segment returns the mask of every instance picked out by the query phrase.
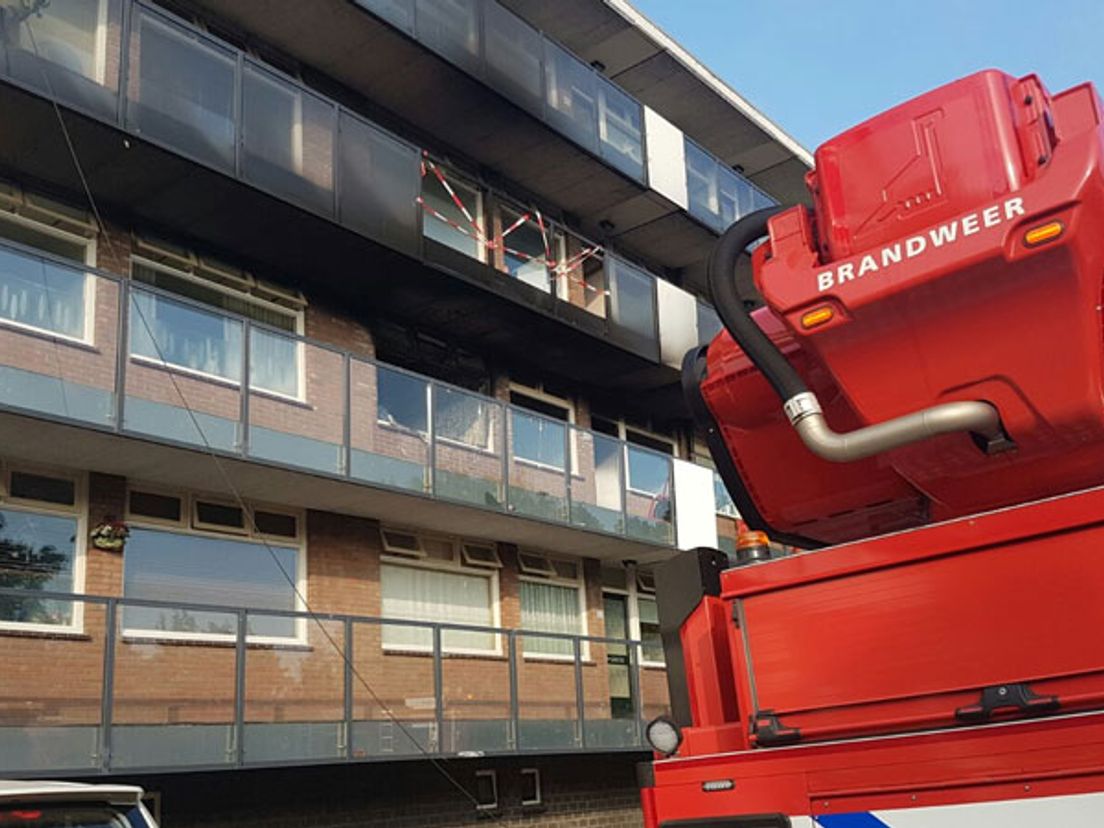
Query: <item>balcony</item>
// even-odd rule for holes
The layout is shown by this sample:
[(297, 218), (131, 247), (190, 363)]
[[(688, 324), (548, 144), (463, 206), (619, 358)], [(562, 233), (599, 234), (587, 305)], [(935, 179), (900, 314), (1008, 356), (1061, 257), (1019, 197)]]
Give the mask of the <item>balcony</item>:
[[(594, 751), (643, 751), (642, 724), (668, 710), (666, 680), (657, 643), (378, 618), (0, 589), (7, 617), (48, 617), (73, 629), (72, 634), (5, 639), (5, 680), (0, 687), (0, 775), (26, 777), (227, 769), (317, 763), (346, 763), (456, 756)], [(479, 657), (459, 654), (475, 642), (488, 653)]]
[[(150, 6), (122, 0), (100, 0), (102, 15), (58, 41), (39, 48), (50, 56), (69, 50), (82, 59), (39, 61), (29, 43), (19, 39), (0, 49), (0, 72), (12, 85), (0, 87), (0, 102), (15, 126), (0, 141), (0, 168), (82, 197), (49, 98), (83, 115), (66, 115), (68, 129), (101, 205), (224, 250), (241, 251), (262, 271), (310, 275), (310, 290), (358, 311), (381, 312), (448, 334), (476, 350), (507, 348), (539, 362), (541, 368), (599, 387), (651, 391), (670, 386), (683, 353), (700, 340), (693, 297), (632, 263), (626, 257), (548, 222), (547, 229), (566, 241), (562, 248), (544, 247), (539, 259), (550, 258), (546, 285), (528, 278), (532, 253), (523, 268), (457, 252), (435, 234), (440, 219), (426, 208), (427, 165), (422, 150), (232, 47)], [(373, 262), (354, 284), (349, 278), (349, 262)], [(530, 349), (535, 334), (559, 348)], [(518, 215), (535, 213), (520, 203)], [(487, 302), (488, 292), (507, 301)]]
[(698, 545), (690, 533), (711, 520), (712, 482), (706, 470), (626, 442), (380, 363), (145, 285), (41, 255), (14, 245), (0, 246), (0, 410), (83, 428), (81, 435), (7, 423), (0, 454), (65, 465), (76, 456), (91, 469), (149, 479), (151, 474), (182, 476), (165, 482), (208, 488), (219, 484), (208, 451), (233, 462), (241, 493), (287, 504), (292, 481), (273, 470), (305, 474), (316, 481), (297, 489), (294, 505), (375, 517), (416, 511), (421, 526), (529, 543), (578, 554), (583, 542), (589, 554), (655, 559), (675, 545)]

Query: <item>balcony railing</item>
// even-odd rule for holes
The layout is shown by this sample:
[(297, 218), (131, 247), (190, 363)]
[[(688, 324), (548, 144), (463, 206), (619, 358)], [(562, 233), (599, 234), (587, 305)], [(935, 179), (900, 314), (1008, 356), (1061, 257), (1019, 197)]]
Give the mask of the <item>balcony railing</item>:
[[(78, 4), (55, 4), (22, 21), (14, 8), (0, 7), (6, 37), (0, 40), (0, 75), (11, 81), (412, 256), (424, 258), (423, 239), (450, 235), (449, 220), (457, 225), (457, 248), (488, 262), (487, 245), (510, 255), (491, 264), (607, 321), (611, 339), (651, 359), (658, 359), (663, 339), (684, 341), (698, 322), (691, 313), (661, 325), (655, 275), (562, 229), (562, 249), (546, 233), (536, 246), (521, 243), (524, 226), (504, 240), (483, 227), (475, 230), (447, 196), (434, 203), (421, 150), (250, 56), (154, 6), (135, 0), (88, 0), (89, 13), (79, 13)], [(486, 68), (488, 82), (533, 88), (535, 103), (554, 125), (620, 168), (643, 169), (639, 104), (491, 0), (457, 4), (471, 12), (471, 26), (441, 16), (439, 4), (380, 3), (363, 3), (394, 22), (394, 14), (409, 5), (409, 25), (451, 60), (470, 53)], [(697, 171), (691, 178), (691, 212), (716, 229), (769, 199), (708, 154), (692, 154), (688, 143), (687, 158)], [(481, 47), (484, 36), (499, 49)]]
[(143, 284), (41, 255), (17, 245), (0, 244), (0, 406), (181, 446), (192, 447), (411, 494), (662, 545), (675, 543), (673, 459), (669, 456), (277, 329)]
[[(44, 607), (73, 621), (70, 631), (44, 638), (5, 637), (5, 679), (0, 685), (0, 775), (21, 776), (235, 768), (287, 764), (385, 761), (424, 756), (643, 750), (642, 723), (669, 710), (665, 671), (647, 661), (651, 645), (637, 641), (347, 615), (326, 614), (0, 589), (5, 618), (30, 616)], [(485, 642), (487, 654), (477, 657), (456, 652), (472, 641)]]

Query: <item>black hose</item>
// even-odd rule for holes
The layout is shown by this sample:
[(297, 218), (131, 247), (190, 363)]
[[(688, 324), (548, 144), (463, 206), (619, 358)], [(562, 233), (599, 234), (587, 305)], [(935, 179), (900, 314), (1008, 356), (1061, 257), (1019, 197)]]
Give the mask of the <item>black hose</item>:
[(737, 264), (749, 245), (767, 233), (767, 219), (788, 208), (777, 206), (759, 210), (741, 218), (726, 230), (715, 245), (708, 261), (707, 278), (715, 307), (726, 329), (770, 383), (784, 402), (808, 390), (807, 386), (785, 357), (755, 322), (738, 294), (735, 277)]

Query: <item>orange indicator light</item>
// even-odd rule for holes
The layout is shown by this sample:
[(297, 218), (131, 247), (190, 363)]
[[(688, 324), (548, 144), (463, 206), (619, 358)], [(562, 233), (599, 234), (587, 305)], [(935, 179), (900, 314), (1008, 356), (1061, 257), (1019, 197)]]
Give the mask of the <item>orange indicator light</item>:
[(1026, 232), (1024, 236), (1024, 243), (1031, 248), (1056, 239), (1064, 232), (1064, 225), (1058, 221), (1054, 221), (1031, 229)]
[(834, 312), (830, 306), (823, 306), (805, 313), (801, 318), (801, 324), (804, 329), (810, 329), (824, 324), (830, 321), (834, 316)]

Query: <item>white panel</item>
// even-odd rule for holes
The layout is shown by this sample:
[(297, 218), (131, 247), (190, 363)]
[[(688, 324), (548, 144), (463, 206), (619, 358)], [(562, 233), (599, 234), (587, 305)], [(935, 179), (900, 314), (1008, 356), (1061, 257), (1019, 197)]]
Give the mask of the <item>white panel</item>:
[(1104, 823), (1104, 794), (1095, 793), (1071, 796), (1014, 800), (997, 802), (899, 810), (874, 811), (872, 815), (891, 828), (926, 828), (937, 825), (941, 828), (976, 828), (980, 826), (998, 826), (1002, 828), (1060, 828), (1097, 828)]
[(697, 304), (695, 298), (689, 293), (662, 279), (656, 279), (657, 293), (658, 315), (661, 362), (676, 368), (681, 368), (683, 358), (690, 349), (697, 347), (699, 340), (697, 328)]
[(648, 182), (650, 187), (666, 197), (683, 209), (687, 209), (688, 205), (685, 163), (685, 142), (683, 132), (649, 107), (643, 106), (647, 150)]
[(710, 469), (677, 459), (676, 458), (673, 462), (677, 547), (684, 550), (702, 546), (716, 549), (718, 541), (716, 519), (714, 509), (713, 473)]

